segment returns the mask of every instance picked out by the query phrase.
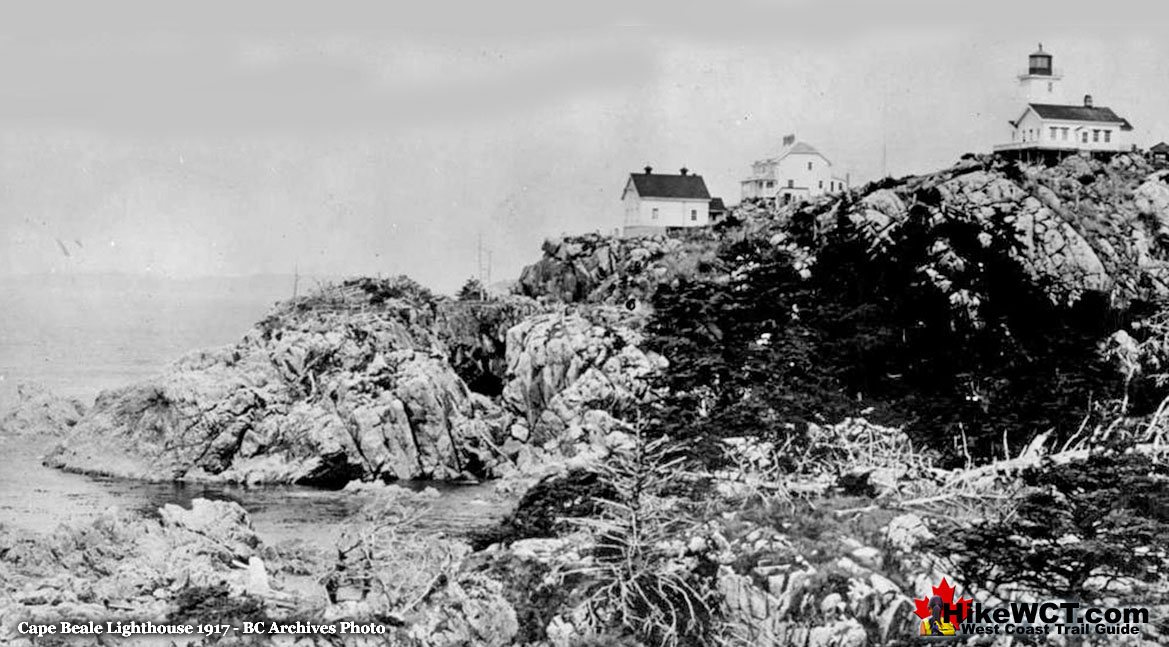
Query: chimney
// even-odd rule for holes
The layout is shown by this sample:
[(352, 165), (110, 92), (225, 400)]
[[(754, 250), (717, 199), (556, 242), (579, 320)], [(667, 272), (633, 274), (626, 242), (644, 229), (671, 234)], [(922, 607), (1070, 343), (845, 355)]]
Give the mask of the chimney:
[(1092, 97), (1089, 93), (1084, 96), (1084, 107), (1090, 108), (1093, 107), (1093, 102)]
[(645, 165), (644, 170), (645, 175), (650, 175), (652, 172), (652, 167), (650, 166), (646, 166)]
[(683, 166), (680, 170), (680, 175), (685, 176), (687, 176), (689, 172), (689, 169)]

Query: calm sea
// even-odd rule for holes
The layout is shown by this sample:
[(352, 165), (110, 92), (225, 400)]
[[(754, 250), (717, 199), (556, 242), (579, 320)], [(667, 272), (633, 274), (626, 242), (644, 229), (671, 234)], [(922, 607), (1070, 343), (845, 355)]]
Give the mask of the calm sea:
[(17, 384), (25, 380), (40, 383), (57, 393), (81, 399), (88, 405), (100, 390), (151, 377), (175, 359), (192, 350), (235, 342), (278, 301), (292, 296), (293, 277), (273, 276), (181, 280), (119, 275), (41, 276), (0, 278), (0, 394), (0, 407), (11, 402)]

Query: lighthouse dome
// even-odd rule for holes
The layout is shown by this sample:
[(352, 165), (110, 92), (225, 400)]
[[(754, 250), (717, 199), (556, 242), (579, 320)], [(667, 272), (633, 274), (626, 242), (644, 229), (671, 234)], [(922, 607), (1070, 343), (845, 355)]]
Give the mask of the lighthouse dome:
[(1032, 75), (1038, 75), (1049, 76), (1053, 74), (1052, 59), (1052, 55), (1044, 51), (1041, 42), (1037, 50), (1029, 55), (1028, 73)]

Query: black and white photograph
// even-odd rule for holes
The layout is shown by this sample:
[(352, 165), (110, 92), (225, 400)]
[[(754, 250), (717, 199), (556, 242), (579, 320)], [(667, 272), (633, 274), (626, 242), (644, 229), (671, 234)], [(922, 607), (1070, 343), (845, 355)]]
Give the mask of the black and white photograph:
[(764, 647), (1169, 645), (1169, 11), (1153, 3), (734, 0), (727, 2), (476, 2), (49, 0), (0, 8), (0, 646)]

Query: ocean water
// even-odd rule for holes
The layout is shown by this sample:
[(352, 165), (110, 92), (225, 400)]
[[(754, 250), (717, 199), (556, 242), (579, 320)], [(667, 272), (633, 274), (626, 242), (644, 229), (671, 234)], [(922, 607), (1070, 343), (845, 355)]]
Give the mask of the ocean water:
[(275, 276), (181, 280), (120, 275), (42, 276), (0, 278), (0, 406), (10, 402), (18, 382), (35, 381), (62, 395), (78, 398), (89, 405), (100, 390), (145, 379), (160, 372), (169, 362), (192, 350), (234, 343), (278, 301), (292, 296), (293, 277)]
[[(180, 280), (118, 276), (45, 276), (0, 279), (0, 409), (14, 402), (17, 384), (32, 381), (89, 405), (101, 390), (144, 380), (160, 373), (170, 362), (191, 351), (235, 342), (278, 301), (292, 296), (292, 277), (263, 277)], [(337, 530), (336, 521), (354, 512), (365, 502), (362, 496), (293, 486), (243, 487), (143, 483), (70, 474), (42, 466), (41, 458), (51, 446), (36, 439), (0, 439), (0, 523), (44, 533), (63, 523), (85, 522), (112, 506), (145, 512), (169, 503), (189, 506), (192, 497), (233, 500), (249, 511), (256, 529), (269, 541), (298, 538), (329, 546)], [(459, 531), (489, 522), (502, 511), (489, 485), (466, 487), (445, 487), (424, 524), (437, 531)], [(407, 484), (418, 489), (429, 484)]]

